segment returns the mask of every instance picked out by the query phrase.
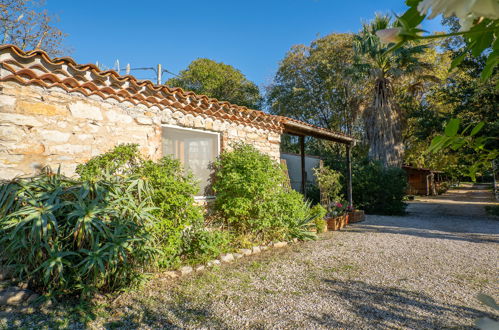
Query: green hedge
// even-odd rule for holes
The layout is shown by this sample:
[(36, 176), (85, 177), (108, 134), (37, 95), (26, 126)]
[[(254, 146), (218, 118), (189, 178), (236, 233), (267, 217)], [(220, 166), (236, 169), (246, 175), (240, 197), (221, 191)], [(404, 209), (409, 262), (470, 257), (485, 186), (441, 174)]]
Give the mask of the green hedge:
[(403, 201), (407, 188), (407, 178), (405, 173), (401, 168), (393, 167), (384, 168), (380, 163), (366, 160), (353, 164), (353, 176), (352, 180), (353, 196), (353, 200), (355, 208), (361, 209), (370, 214), (395, 215), (400, 215), (405, 213), (406, 204)]
[(263, 154), (250, 145), (238, 144), (233, 147), (233, 151), (223, 152), (214, 165), (215, 173), (213, 187), (217, 197), (214, 206), (225, 227), (240, 235), (252, 235), (257, 239), (262, 241), (281, 240), (296, 234), (296, 227), (302, 228), (301, 222), (309, 216), (309, 206), (303, 201), (303, 196), (289, 187), (286, 176), (281, 166), (267, 155)]

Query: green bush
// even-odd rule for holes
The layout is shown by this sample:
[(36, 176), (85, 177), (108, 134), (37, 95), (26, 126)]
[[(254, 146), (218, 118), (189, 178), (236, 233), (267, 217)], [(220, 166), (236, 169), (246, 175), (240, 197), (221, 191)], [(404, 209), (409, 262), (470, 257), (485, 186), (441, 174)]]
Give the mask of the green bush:
[(315, 218), (314, 222), (317, 233), (321, 233), (324, 232), (324, 229), (326, 225), (326, 221), (324, 219), (327, 213), (327, 209), (325, 208), (320, 204), (316, 204), (315, 206), (310, 209), (310, 215), (314, 217), (316, 217)]
[(280, 165), (268, 156), (261, 153), (252, 146), (242, 144), (234, 145), (233, 152), (223, 152), (213, 166), (215, 170), (213, 189), (217, 197), (213, 206), (222, 220), (223, 224), (238, 235), (243, 234), (252, 235), (261, 241), (282, 240), (289, 236), (291, 228), (307, 217), (308, 213), (302, 195), (288, 188), (286, 175)]
[(0, 257), (8, 264), (13, 266), (16, 277), (28, 281), (31, 287), (38, 291), (53, 295), (76, 294), (86, 295), (97, 290), (110, 291), (132, 284), (141, 278), (142, 271), (152, 266), (161, 255), (157, 248), (157, 237), (154, 230), (153, 206), (151, 198), (152, 191), (147, 183), (138, 176), (116, 176), (104, 175), (102, 179), (94, 182), (73, 180), (46, 171), (35, 177), (4, 182), (0, 187)]
[(200, 224), (184, 230), (182, 238), (182, 256), (187, 262), (193, 264), (202, 263), (218, 257), (221, 254), (229, 251), (231, 242), (231, 236), (229, 232), (217, 230), (209, 230)]
[(156, 234), (161, 239), (159, 243), (163, 252), (163, 258), (159, 261), (161, 267), (169, 267), (178, 265), (180, 261), (180, 250), (182, 242), (182, 230), (188, 226), (202, 219), (202, 211), (200, 207), (195, 205), (194, 196), (198, 189), (195, 180), (191, 174), (185, 172), (181, 163), (177, 160), (170, 157), (164, 157), (157, 162), (144, 159), (138, 151), (138, 145), (131, 144), (127, 145), (120, 145), (108, 152), (93, 158), (85, 164), (77, 166), (77, 173), (85, 180), (95, 181), (100, 179), (106, 173), (117, 175), (138, 175), (152, 188), (151, 200), (156, 208), (152, 213), (155, 218), (155, 226)]
[(394, 167), (384, 168), (379, 162), (365, 161), (354, 163), (352, 182), (354, 204), (355, 208), (361, 209), (370, 214), (398, 215), (405, 213), (406, 205), (403, 200), (407, 189), (407, 180), (405, 172), (402, 169)]

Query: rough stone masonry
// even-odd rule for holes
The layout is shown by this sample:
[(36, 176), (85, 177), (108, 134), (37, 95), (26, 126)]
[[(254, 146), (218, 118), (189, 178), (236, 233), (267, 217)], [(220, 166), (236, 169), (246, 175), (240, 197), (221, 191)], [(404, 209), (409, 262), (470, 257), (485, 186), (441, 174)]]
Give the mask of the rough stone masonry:
[(171, 107), (147, 107), (141, 104), (137, 105), (112, 99), (104, 99), (97, 95), (86, 96), (78, 92), (69, 92), (59, 87), (46, 88), (34, 85), (23, 85), (13, 81), (1, 81), (0, 86), (0, 179), (10, 179), (17, 176), (33, 174), (42, 167), (47, 165), (55, 169), (59, 166), (64, 174), (73, 175), (77, 165), (122, 143), (138, 143), (143, 154), (153, 159), (161, 158), (161, 124), (205, 130), (220, 133), (221, 145), (222, 149), (229, 148), (232, 141), (242, 141), (251, 145), (279, 160), (280, 133), (272, 130), (264, 129), (212, 117), (186, 113)]

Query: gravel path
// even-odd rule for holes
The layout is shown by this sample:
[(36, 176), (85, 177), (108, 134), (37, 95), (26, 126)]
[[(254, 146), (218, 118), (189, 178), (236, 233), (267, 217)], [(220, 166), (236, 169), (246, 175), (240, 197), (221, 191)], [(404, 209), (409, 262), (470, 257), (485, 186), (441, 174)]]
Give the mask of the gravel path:
[[(112, 305), (103, 306), (92, 314), (86, 314), (88, 320), (87, 327), (108, 328), (233, 328), (349, 328), (469, 328), (475, 320), (483, 316), (499, 320), (499, 314), (478, 301), (475, 296), (481, 292), (498, 299), (499, 220), (486, 217), (482, 209), (484, 203), (492, 203), (486, 190), (460, 189), (437, 198), (427, 198), (411, 202), (408, 215), (403, 217), (369, 216), (365, 222), (350, 226), (338, 232), (327, 233), (318, 241), (301, 243), (282, 249), (265, 252), (207, 272), (192, 275), (176, 282), (161, 278), (153, 280), (141, 291), (124, 294)], [(64, 326), (84, 327), (83, 323), (73, 322), (78, 310), (59, 307), (43, 311), (28, 309), (0, 312), (0, 328), (4, 326), (47, 327)]]

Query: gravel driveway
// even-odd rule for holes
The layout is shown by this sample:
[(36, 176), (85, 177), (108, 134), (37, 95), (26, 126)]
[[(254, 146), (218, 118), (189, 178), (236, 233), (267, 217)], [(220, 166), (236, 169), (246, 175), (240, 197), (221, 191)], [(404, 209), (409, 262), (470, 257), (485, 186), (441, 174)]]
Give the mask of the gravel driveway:
[[(485, 217), (482, 204), (491, 202), (486, 190), (461, 189), (452, 191), (443, 197), (422, 199), (411, 203), (408, 209), (409, 215), (403, 217), (369, 216), (365, 222), (350, 226), (338, 232), (327, 233), (317, 241), (296, 244), (283, 249), (273, 250), (176, 281), (159, 278), (152, 281), (142, 290), (125, 294), (111, 305), (107, 305), (87, 315), (89, 327), (148, 328), (168, 327), (193, 328), (349, 328), (470, 328), (475, 319), (485, 316), (498, 320), (499, 314), (478, 301), (475, 296), (481, 292), (498, 298), (499, 220)], [(32, 327), (43, 326), (67, 326), (84, 327), (80, 322), (73, 323), (77, 311), (61, 307), (43, 311), (28, 309), (20, 311), (0, 312), (0, 325), (9, 317), (8, 325)]]

